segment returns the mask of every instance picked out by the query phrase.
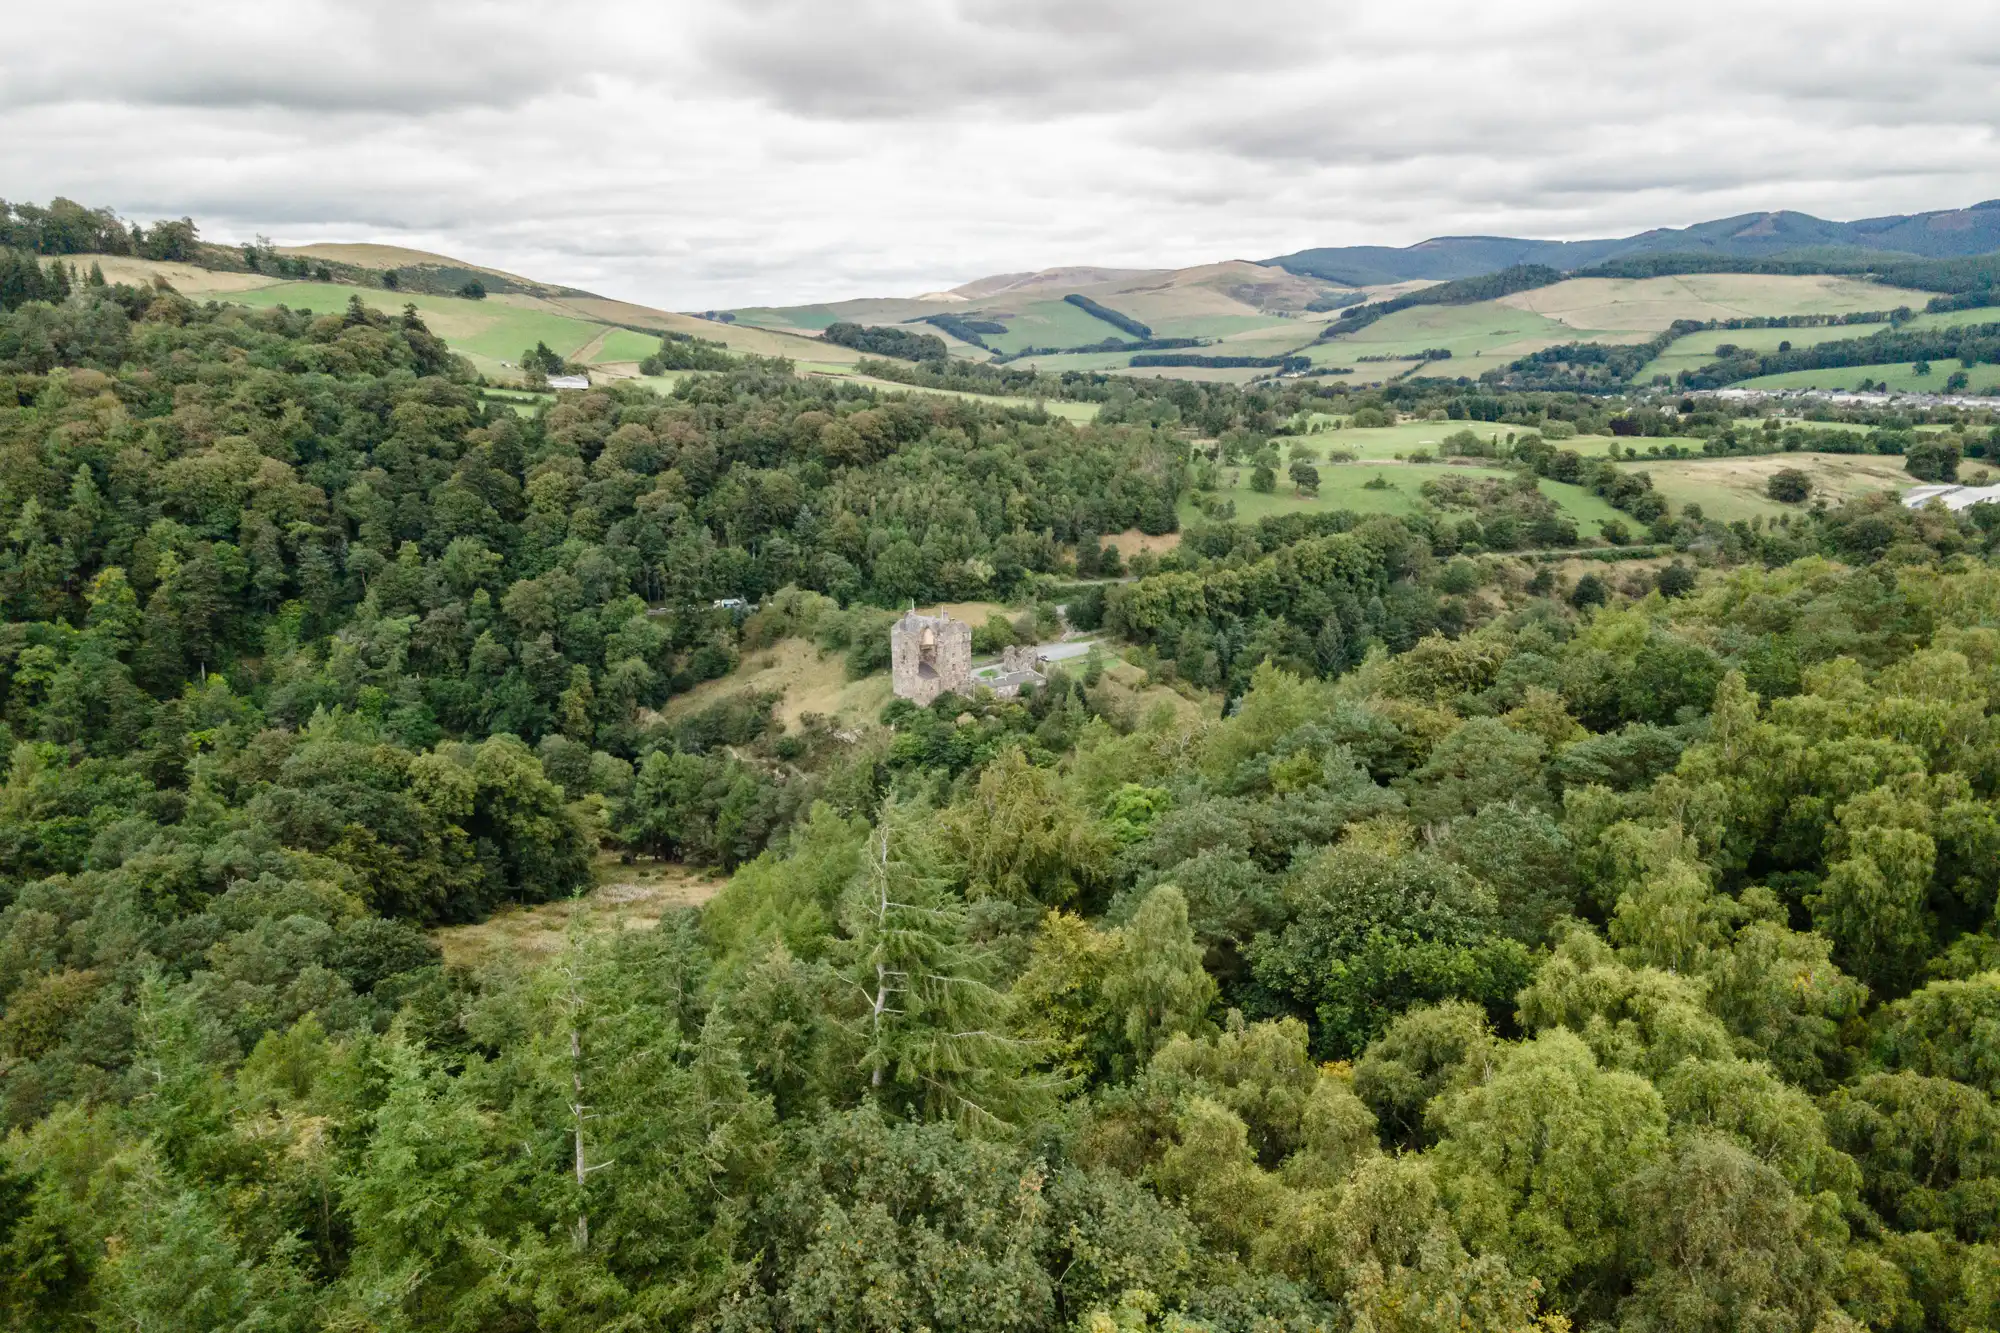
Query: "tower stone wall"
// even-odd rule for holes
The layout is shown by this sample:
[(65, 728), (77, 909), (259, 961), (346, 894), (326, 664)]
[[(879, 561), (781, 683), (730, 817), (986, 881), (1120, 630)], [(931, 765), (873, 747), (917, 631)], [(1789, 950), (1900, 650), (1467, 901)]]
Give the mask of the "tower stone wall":
[(971, 626), (946, 616), (919, 616), (912, 610), (891, 626), (892, 682), (894, 694), (926, 706), (943, 693), (969, 694), (971, 690)]

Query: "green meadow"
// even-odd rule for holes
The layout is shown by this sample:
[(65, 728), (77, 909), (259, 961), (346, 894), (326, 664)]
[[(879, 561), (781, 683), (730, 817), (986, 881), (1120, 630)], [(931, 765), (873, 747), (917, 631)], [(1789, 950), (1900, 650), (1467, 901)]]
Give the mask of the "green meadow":
[(1088, 345), (1110, 338), (1125, 342), (1133, 341), (1131, 335), (1067, 302), (1056, 300), (1034, 300), (1018, 306), (1005, 307), (1003, 312), (980, 312), (968, 317), (998, 320), (1007, 326), (1006, 334), (986, 335), (987, 344), (997, 350), (1011, 354), (1029, 346), (1050, 347), (1071, 347)]
[(1343, 334), (1329, 341), (1352, 357), (1367, 355), (1413, 355), (1427, 348), (1449, 348), (1456, 358), (1482, 353), (1505, 353), (1510, 359), (1552, 344), (1573, 341), (1629, 340), (1631, 335), (1577, 328), (1547, 316), (1492, 301), (1456, 306), (1417, 306), (1390, 314), (1351, 334)]
[(1729, 387), (1751, 389), (1797, 389), (1856, 390), (1865, 379), (1894, 391), (1916, 393), (1943, 393), (1948, 376), (1964, 369), (1970, 378), (1969, 388), (1961, 391), (1984, 394), (2000, 394), (2000, 366), (1980, 365), (1966, 370), (1956, 358), (1929, 363), (1928, 374), (1919, 374), (1914, 361), (1787, 372), (1750, 378)]
[[(1446, 437), (1468, 429), (1484, 440), (1504, 443), (1510, 435), (1527, 434), (1527, 428), (1499, 426), (1492, 423), (1459, 420), (1402, 422), (1390, 427), (1357, 428), (1344, 424), (1347, 419), (1314, 413), (1310, 420), (1323, 428), (1301, 438), (1323, 457), (1330, 448), (1353, 451), (1362, 461), (1389, 460), (1424, 448), (1438, 455)], [(1698, 450), (1703, 441), (1692, 437), (1669, 437), (1614, 441), (1610, 436), (1582, 435), (1554, 442), (1556, 446), (1589, 457), (1603, 457), (1615, 441), (1623, 448), (1673, 444)]]
[(1695, 370), (1717, 361), (1716, 348), (1729, 344), (1761, 353), (1775, 353), (1784, 342), (1798, 349), (1826, 342), (1865, 337), (1888, 327), (1884, 324), (1796, 328), (1774, 328), (1704, 331), (1686, 335), (1674, 341), (1639, 373), (1638, 382), (1644, 385), (1656, 374), (1675, 375), (1684, 370)]
[(1771, 517), (1787, 512), (1798, 512), (1799, 507), (1770, 500), (1765, 488), (1771, 474), (1787, 468), (1805, 472), (1812, 481), (1815, 493), (1835, 503), (1883, 491), (1899, 491), (1916, 483), (1904, 470), (1900, 457), (1799, 452), (1723, 458), (1643, 459), (1620, 466), (1647, 473), (1655, 489), (1677, 509), (1697, 503), (1705, 516), (1726, 521)]
[[(1506, 476), (1500, 469), (1362, 462), (1318, 465), (1321, 481), (1318, 496), (1297, 495), (1280, 468), (1278, 488), (1271, 494), (1258, 493), (1248, 485), (1252, 469), (1246, 465), (1223, 469), (1224, 484), (1213, 493), (1235, 502), (1237, 521), (1252, 521), (1279, 514), (1343, 509), (1365, 514), (1405, 514), (1415, 512), (1425, 504), (1421, 490), (1424, 482), (1448, 474), (1482, 477)], [(1602, 499), (1581, 487), (1542, 479), (1538, 487), (1577, 523), (1580, 537), (1596, 538), (1603, 523), (1622, 516)], [(1182, 504), (1182, 524), (1203, 521), (1191, 498)], [(1371, 487), (1378, 478), (1384, 485)]]
[(589, 359), (594, 363), (641, 361), (657, 352), (662, 341), (659, 336), (626, 329), (611, 329), (603, 335), (601, 343), (594, 349)]
[[(310, 282), (286, 282), (216, 297), (237, 304), (265, 308), (281, 304), (318, 313), (338, 313), (357, 295), (368, 307), (393, 313), (414, 304), (430, 328), (456, 350), (469, 355), (482, 370), (511, 369), (523, 352), (541, 341), (566, 358), (574, 357), (607, 330), (602, 324), (513, 305), (498, 297), (480, 301)], [(659, 340), (645, 339), (648, 355)]]
[(2000, 323), (2000, 307), (1977, 307), (1969, 309), (1922, 314), (1913, 319), (1907, 327), (1919, 329), (1928, 328), (1961, 327)]

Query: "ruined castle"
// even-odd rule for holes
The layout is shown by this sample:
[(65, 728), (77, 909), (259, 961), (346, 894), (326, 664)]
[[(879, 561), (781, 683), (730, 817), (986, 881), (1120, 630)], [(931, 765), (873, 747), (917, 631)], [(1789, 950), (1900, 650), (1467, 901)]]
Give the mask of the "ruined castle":
[(973, 686), (971, 670), (971, 626), (946, 616), (919, 616), (913, 609), (890, 627), (893, 693), (925, 707), (943, 693), (969, 694)]
[(1000, 698), (1016, 697), (1024, 686), (1042, 684), (1045, 680), (1035, 648), (1026, 645), (1003, 648), (999, 665), (974, 670), (971, 664), (971, 626), (948, 616), (921, 616), (912, 609), (890, 627), (893, 693), (926, 707), (942, 693), (969, 695), (976, 687), (989, 689)]

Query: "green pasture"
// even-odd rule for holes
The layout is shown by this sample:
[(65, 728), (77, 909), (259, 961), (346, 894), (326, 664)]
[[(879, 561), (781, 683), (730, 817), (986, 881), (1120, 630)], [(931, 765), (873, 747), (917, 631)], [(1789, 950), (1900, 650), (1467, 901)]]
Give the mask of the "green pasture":
[[(1277, 438), (1282, 454), (1296, 437), (1324, 457), (1328, 450), (1343, 449), (1356, 453), (1362, 461), (1391, 460), (1424, 449), (1438, 455), (1446, 437), (1468, 429), (1483, 440), (1505, 442), (1509, 435), (1526, 435), (1528, 428), (1460, 420), (1430, 421), (1406, 421), (1390, 427), (1357, 428), (1343, 424), (1347, 419), (1314, 412), (1309, 420), (1323, 429), (1302, 436)], [(1698, 451), (1703, 441), (1693, 437), (1680, 437), (1614, 440), (1611, 436), (1582, 435), (1552, 442), (1557, 448), (1570, 450), (1586, 457), (1604, 457), (1614, 442), (1624, 449), (1672, 444)]]
[[(1636, 343), (1678, 318), (1698, 319), (1888, 309), (1913, 302), (1911, 292), (1846, 278), (1720, 274), (1634, 281), (1579, 279), (1503, 299), (1458, 306), (1416, 306), (1388, 315), (1351, 334), (1342, 334), (1310, 350), (1315, 365), (1355, 363), (1359, 357), (1407, 354), (1435, 346), (1452, 350), (1453, 358), (1412, 372), (1449, 378), (1474, 377), (1539, 349), (1567, 342)], [(1799, 347), (1830, 339), (1865, 336), (1879, 324), (1791, 329), (1719, 330), (1686, 335), (1644, 369), (1641, 380), (1710, 363), (1718, 343), (1772, 350), (1784, 339)], [(1375, 378), (1394, 378), (1410, 367), (1366, 362)], [(1948, 316), (1923, 316), (1918, 320), (1953, 320), (1976, 312), (1953, 312)]]
[(1615, 341), (1632, 335), (1577, 329), (1554, 318), (1491, 301), (1459, 306), (1417, 306), (1390, 314), (1353, 333), (1339, 335), (1322, 345), (1349, 351), (1334, 353), (1349, 359), (1365, 355), (1409, 355), (1435, 346), (1450, 349), (1456, 358), (1493, 353), (1506, 354), (1509, 360), (1543, 347), (1573, 341)]
[(1705, 470), (1691, 468), (1676, 460), (1644, 460), (1630, 466), (1649, 475), (1656, 491), (1668, 501), (1677, 513), (1690, 504), (1699, 504), (1704, 517), (1730, 522), (1798, 510), (1799, 506), (1788, 506), (1733, 484), (1733, 477)]
[(1489, 370), (1504, 370), (1526, 353), (1513, 350), (1495, 350), (1463, 355), (1455, 354), (1452, 358), (1428, 363), (1413, 363), (1403, 378), (1411, 380), (1434, 378), (1447, 380), (1474, 379)]
[(1008, 364), (1018, 368), (1030, 368), (1049, 373), (1059, 373), (1066, 370), (1121, 371), (1127, 370), (1133, 353), (1127, 351), (1113, 352), (1075, 353), (1056, 355), (1038, 355)]
[(1865, 337), (1889, 327), (1885, 324), (1703, 331), (1682, 336), (1639, 372), (1638, 383), (1645, 384), (1656, 374), (1674, 375), (1683, 370), (1695, 370), (1717, 361), (1716, 347), (1728, 344), (1765, 354), (1777, 352), (1781, 343), (1789, 342), (1794, 349), (1813, 346), (1826, 342)]
[(1970, 309), (1920, 314), (1905, 327), (1916, 329), (1973, 326), (1987, 324), (2000, 323), (2000, 307), (1980, 307)]
[(694, 371), (668, 371), (656, 376), (636, 376), (620, 381), (627, 384), (634, 384), (664, 396), (670, 395), (682, 380), (691, 376), (707, 373)]
[[(1195, 314), (1152, 317), (1133, 311), (1126, 311), (1152, 328), (1156, 337), (1167, 338), (1189, 337), (1211, 339), (1232, 345), (1268, 345), (1284, 351), (1311, 340), (1317, 333), (1319, 324), (1274, 315), (1264, 316), (1220, 314)], [(1125, 309), (1113, 298), (1104, 302), (1114, 309)], [(1274, 352), (1245, 352), (1240, 354), (1278, 354)]]
[(624, 329), (612, 329), (604, 335), (602, 343), (589, 359), (593, 363), (604, 363), (641, 361), (659, 351), (661, 339), (657, 336)]
[(504, 302), (494, 298), (481, 301), (309, 282), (286, 282), (247, 291), (217, 294), (216, 299), (263, 309), (278, 305), (333, 314), (345, 309), (350, 298), (357, 296), (369, 307), (392, 314), (414, 304), (429, 328), (457, 351), (469, 354), (476, 362), (508, 368), (518, 364), (521, 353), (542, 341), (563, 357), (573, 357), (606, 329), (605, 325)]
[[(854, 373), (851, 367), (800, 363), (797, 368), (799, 374), (844, 380), (879, 392), (955, 398), (1003, 408), (1034, 406), (1037, 400), (1021, 396), (981, 394), (967, 391), (924, 388)], [(1100, 405), (1094, 402), (1058, 401), (1042, 401), (1041, 405), (1050, 416), (1080, 424), (1086, 424), (1095, 419)]]
[(1006, 324), (1007, 333), (984, 336), (988, 344), (997, 350), (1011, 353), (1029, 346), (1068, 347), (1092, 344), (1109, 337), (1122, 341), (1132, 341), (1131, 335), (1067, 302), (1057, 300), (1034, 300), (1018, 306), (996, 306), (981, 310), (964, 310), (965, 318), (994, 320)]
[(839, 315), (822, 306), (806, 306), (782, 308), (755, 307), (732, 310), (736, 323), (775, 331), (788, 332), (803, 330), (818, 332), (840, 319)]
[[(1275, 367), (1134, 367), (1129, 364), (1134, 353), (1121, 351), (1106, 353), (1079, 353), (1035, 356), (1009, 363), (1013, 367), (1054, 374), (1070, 370), (1107, 372), (1144, 378), (1161, 377), (1240, 384), (1275, 373)], [(1238, 355), (1217, 347), (1186, 349), (1191, 355)]]
[(525, 390), (512, 390), (488, 388), (481, 391), (482, 398), (503, 404), (520, 416), (532, 417), (539, 408), (552, 404), (557, 399), (553, 392), (533, 392)]
[[(1235, 501), (1237, 522), (1252, 522), (1271, 515), (1344, 509), (1363, 514), (1406, 514), (1416, 512), (1425, 503), (1421, 491), (1424, 482), (1447, 474), (1492, 478), (1507, 475), (1500, 469), (1362, 462), (1318, 465), (1321, 481), (1317, 497), (1297, 495), (1280, 467), (1277, 490), (1269, 495), (1250, 489), (1251, 468), (1247, 465), (1224, 469), (1224, 483), (1214, 494)], [(1578, 524), (1580, 538), (1596, 538), (1604, 522), (1622, 517), (1608, 503), (1581, 487), (1543, 479), (1538, 487)], [(1182, 524), (1203, 521), (1191, 498), (1182, 504)], [(1371, 487), (1369, 483), (1379, 477), (1388, 484), (1384, 488)], [(1227, 482), (1234, 473), (1235, 484)]]
[(1914, 362), (1905, 362), (1786, 372), (1752, 378), (1728, 387), (1751, 389), (1797, 389), (1856, 390), (1864, 379), (1900, 392), (1944, 393), (1946, 380), (1955, 372), (1965, 370), (1971, 379), (1967, 392), (2000, 394), (2000, 366), (1980, 365), (1966, 370), (1956, 358), (1930, 362), (1930, 373), (1923, 375), (1917, 374)]
[(1274, 317), (1239, 330), (1222, 332), (1199, 330), (1185, 334), (1177, 330), (1160, 336), (1198, 336), (1215, 338), (1215, 342), (1199, 350), (1217, 355), (1280, 356), (1298, 352), (1314, 343), (1325, 323), (1319, 319), (1283, 319)]
[(1276, 369), (1269, 367), (1150, 367), (1142, 366), (1129, 368), (1125, 373), (1138, 378), (1169, 378), (1196, 382), (1225, 383), (1241, 385), (1276, 373)]
[(1024, 408), (1036, 406), (1037, 401), (1050, 416), (1080, 424), (1087, 424), (1095, 419), (1100, 404), (1092, 402), (1038, 400), (1019, 396), (981, 394), (968, 391), (919, 388), (894, 381), (859, 375), (848, 375), (847, 379), (885, 393), (901, 393), (954, 398), (1001, 408)]
[(1359, 360), (1361, 356), (1369, 354), (1368, 350), (1343, 341), (1316, 342), (1300, 349), (1298, 354), (1306, 356), (1311, 365), (1318, 367), (1334, 366), (1351, 367), (1354, 373), (1351, 378), (1343, 377), (1343, 381), (1350, 384), (1385, 383), (1417, 368), (1424, 363), (1413, 359), (1400, 359), (1383, 362)]
[(1655, 490), (1677, 509), (1697, 503), (1706, 517), (1731, 522), (1794, 512), (1799, 508), (1771, 500), (1765, 491), (1769, 476), (1782, 469), (1802, 470), (1812, 479), (1816, 495), (1836, 504), (1867, 494), (1905, 489), (1916, 482), (1904, 471), (1900, 457), (1801, 452), (1720, 458), (1642, 459), (1620, 466), (1647, 473)]

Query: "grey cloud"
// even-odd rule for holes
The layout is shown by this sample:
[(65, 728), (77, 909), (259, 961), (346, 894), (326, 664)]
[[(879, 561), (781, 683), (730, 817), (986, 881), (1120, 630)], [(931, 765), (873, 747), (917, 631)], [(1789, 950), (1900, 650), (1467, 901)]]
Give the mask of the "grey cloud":
[(546, 10), (511, 1), (480, 6), (376, 0), (310, 0), (249, 6), (202, 0), (155, 8), (112, 0), (81, 0), (65, 11), (63, 29), (91, 31), (91, 41), (8, 43), (0, 52), (0, 105), (21, 106), (98, 102), (235, 110), (278, 107), (316, 113), (349, 112), (389, 116), (472, 106), (517, 107), (573, 79), (558, 56), (571, 43)]
[(1135, 92), (1151, 100), (1183, 78), (1291, 68), (1310, 63), (1334, 31), (1313, 7), (1262, 0), (1241, 0), (1223, 29), (1209, 8), (1091, 0), (996, 6), (941, 0), (826, 5), (815, 0), (763, 0), (723, 12), (695, 34), (696, 48), (711, 61), (714, 75), (738, 91), (799, 114), (878, 119), (956, 114), (972, 108), (1037, 108), (1064, 113), (1129, 104)]
[(1641, 11), (1566, 0), (1430, 0), (1430, 4), (1040, 0), (981, 6), (954, 0), (607, 0), (582, 8), (427, 0), (188, 0), (164, 9), (127, 0), (74, 0), (13, 15), (0, 56), (0, 177), (10, 198), (66, 194), (147, 217), (190, 212), (215, 236), (389, 240), (683, 309), (918, 291), (997, 272), (1074, 262), (1149, 267), (1467, 232), (1593, 237), (1779, 206), (1847, 218), (1969, 203), (1996, 193), (2000, 13), (1974, 0), (1934, 0), (1920, 27), (1868, 0), (1826, 0), (1812, 8), (1697, 0)]

